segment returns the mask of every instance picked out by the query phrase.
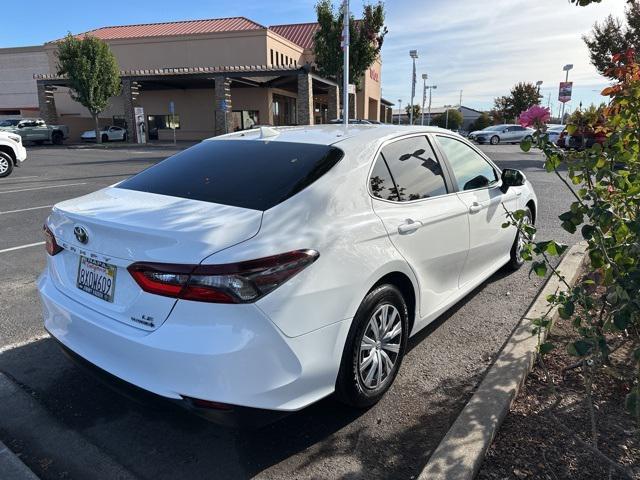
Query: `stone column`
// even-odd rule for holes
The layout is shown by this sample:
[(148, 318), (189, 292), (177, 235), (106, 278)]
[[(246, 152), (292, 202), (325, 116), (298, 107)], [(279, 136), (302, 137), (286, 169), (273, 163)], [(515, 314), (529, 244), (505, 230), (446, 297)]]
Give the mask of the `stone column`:
[(312, 78), (308, 73), (302, 73), (298, 75), (297, 102), (296, 100), (297, 116), (297, 125), (314, 125), (313, 95)]
[(40, 113), (40, 117), (48, 124), (54, 125), (58, 123), (58, 118), (55, 104), (55, 100), (52, 93), (48, 94), (46, 92), (49, 86), (40, 81), (37, 81), (37, 93)]
[(231, 78), (221, 76), (215, 78), (215, 126), (214, 135), (220, 135), (232, 132), (232, 102), (230, 90)]
[(329, 86), (327, 97), (328, 97), (328, 103), (327, 120), (330, 121), (336, 119), (340, 117), (339, 112), (340, 108), (339, 103), (340, 95), (338, 86)]
[(124, 111), (124, 115), (127, 127), (127, 132), (128, 142), (137, 143), (137, 129), (135, 121), (135, 113), (132, 94), (131, 93), (132, 79), (123, 77), (121, 80), (122, 88), (121, 94), (123, 98)]

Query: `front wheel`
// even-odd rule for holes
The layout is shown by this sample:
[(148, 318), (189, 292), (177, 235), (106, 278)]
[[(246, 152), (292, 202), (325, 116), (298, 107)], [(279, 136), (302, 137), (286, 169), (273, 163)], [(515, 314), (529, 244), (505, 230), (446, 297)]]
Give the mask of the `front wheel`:
[(496, 135), (495, 135), (490, 138), (490, 144), (492, 145), (496, 145), (498, 144), (500, 140), (498, 136)]
[(355, 315), (345, 346), (336, 384), (336, 395), (341, 402), (360, 408), (368, 407), (378, 402), (389, 388), (393, 382), (400, 366), (406, 349), (408, 334), (408, 311), (406, 303), (400, 291), (393, 285), (386, 284), (377, 287), (367, 294)]
[[(518, 231), (510, 252), (510, 259), (508, 264), (509, 268), (513, 270), (517, 270), (524, 264), (524, 260), (522, 257), (522, 252), (526, 241), (523, 237), (520, 231)], [(531, 210), (527, 207), (525, 210), (525, 215), (523, 219), (523, 225), (533, 225), (533, 218)]]
[(62, 132), (57, 131), (52, 133), (52, 135), (51, 140), (54, 145), (60, 145), (62, 144), (64, 139), (64, 134), (63, 136)]
[(6, 177), (10, 175), (13, 169), (13, 161), (11, 157), (4, 152), (0, 152), (0, 178)]
[(533, 141), (533, 137), (530, 135), (529, 135), (524, 138), (524, 141), (528, 142), (532, 142)]

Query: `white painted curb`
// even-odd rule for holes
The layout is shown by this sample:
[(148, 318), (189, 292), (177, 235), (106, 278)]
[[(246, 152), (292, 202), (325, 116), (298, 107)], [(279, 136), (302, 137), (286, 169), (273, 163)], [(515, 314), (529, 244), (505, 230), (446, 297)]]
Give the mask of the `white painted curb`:
[[(537, 346), (537, 337), (531, 334), (533, 326), (530, 320), (542, 317), (548, 309), (547, 296), (564, 287), (556, 276), (551, 276), (500, 352), (495, 362), (490, 368), (480, 385), (436, 449), (419, 476), (419, 480), (470, 480), (475, 477), (484, 459), (485, 454), (502, 422), (508, 413), (511, 405), (534, 363)], [(573, 285), (577, 279), (584, 261), (587, 246), (586, 242), (580, 242), (569, 249), (557, 268), (569, 284)], [(554, 321), (557, 317), (557, 309), (548, 314)]]

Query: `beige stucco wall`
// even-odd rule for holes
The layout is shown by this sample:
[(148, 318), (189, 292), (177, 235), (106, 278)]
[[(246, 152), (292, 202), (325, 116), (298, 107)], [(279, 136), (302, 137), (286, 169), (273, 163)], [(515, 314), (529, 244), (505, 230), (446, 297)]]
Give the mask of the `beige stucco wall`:
[[(280, 53), (289, 57), (295, 62), (290, 65), (301, 65), (305, 63), (304, 54), (303, 56), (304, 50), (300, 47), (287, 40), (274, 32), (268, 31), (266, 38), (266, 58), (265, 65), (272, 65), (271, 60), (271, 50), (273, 49), (274, 53)], [(273, 65), (278, 65), (278, 62), (274, 59)]]
[(4, 48), (0, 49), (0, 109), (38, 109), (36, 81), (32, 78), (34, 74), (49, 74), (49, 68), (48, 59), (43, 46)]

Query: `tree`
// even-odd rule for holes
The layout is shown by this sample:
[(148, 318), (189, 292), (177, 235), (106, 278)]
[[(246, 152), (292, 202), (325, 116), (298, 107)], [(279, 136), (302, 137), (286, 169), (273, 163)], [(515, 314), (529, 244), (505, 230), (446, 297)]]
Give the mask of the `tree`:
[(629, 6), (625, 10), (626, 24), (610, 15), (601, 23), (595, 22), (590, 36), (584, 35), (583, 39), (589, 50), (591, 62), (602, 75), (615, 79), (615, 75), (611, 70), (614, 65), (612, 58), (616, 53), (624, 52), (631, 48), (640, 54), (640, 2), (629, 2)]
[(490, 116), (484, 111), (469, 127), (471, 131), (481, 130), (493, 124)]
[(494, 108), (493, 113), (495, 119), (502, 123), (507, 123), (510, 121), (515, 121), (520, 114), (532, 106), (538, 104), (542, 96), (539, 94), (538, 87), (532, 83), (526, 82), (520, 82), (511, 89), (510, 95), (499, 97), (494, 100)]
[(405, 111), (409, 118), (411, 114), (411, 110), (413, 107), (413, 124), (415, 124), (419, 121), (421, 112), (421, 108), (420, 105), (416, 104), (412, 106), (410, 105), (405, 106)]
[(115, 57), (106, 43), (95, 37), (88, 35), (80, 39), (69, 33), (58, 46), (57, 56), (58, 60), (57, 74), (65, 76), (69, 82), (71, 98), (88, 109), (94, 121), (96, 137), (96, 142), (101, 143), (101, 139), (98, 116), (107, 106), (110, 98), (119, 94), (121, 89), (119, 70)]
[(463, 121), (463, 114), (456, 109), (448, 109), (442, 114), (435, 118), (432, 123), (437, 126), (443, 128), (447, 128), (453, 130), (457, 130), (462, 125)]
[[(364, 5), (362, 19), (357, 21), (351, 16), (349, 22), (350, 41), (349, 64), (349, 83), (355, 83), (358, 87), (366, 70), (375, 62), (379, 55), (387, 29), (384, 25), (384, 8), (381, 1), (374, 5)], [(314, 50), (315, 60), (319, 73), (326, 77), (342, 80), (343, 76), (343, 58), (341, 54), (341, 41), (343, 26), (343, 13), (341, 9), (335, 10), (331, 0), (319, 0), (315, 8), (320, 29), (315, 33)]]

